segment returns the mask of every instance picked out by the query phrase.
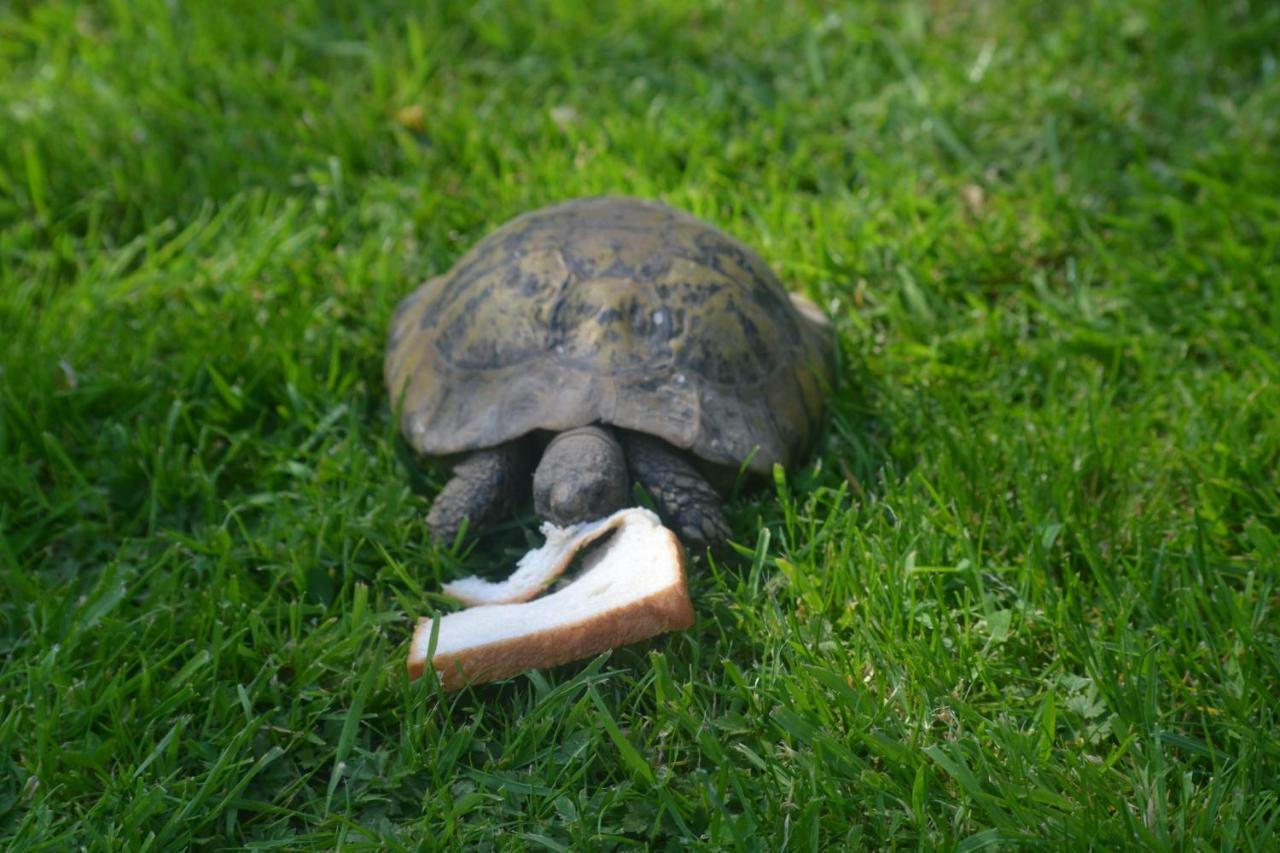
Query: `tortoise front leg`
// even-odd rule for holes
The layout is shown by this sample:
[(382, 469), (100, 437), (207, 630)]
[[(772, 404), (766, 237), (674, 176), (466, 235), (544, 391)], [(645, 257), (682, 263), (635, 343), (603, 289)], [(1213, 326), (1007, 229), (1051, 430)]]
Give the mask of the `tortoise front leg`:
[(530, 466), (526, 444), (522, 439), (491, 448), (472, 452), (454, 467), (451, 478), (433, 502), (426, 521), (432, 539), (444, 546), (452, 544), (464, 523), (473, 532), (501, 518), (520, 500), (528, 487)]
[(692, 546), (717, 545), (729, 536), (730, 530), (723, 513), (721, 499), (715, 490), (685, 456), (662, 440), (640, 433), (622, 432), (622, 440), (633, 477), (643, 486), (655, 502), (665, 523), (673, 526), (681, 539)]

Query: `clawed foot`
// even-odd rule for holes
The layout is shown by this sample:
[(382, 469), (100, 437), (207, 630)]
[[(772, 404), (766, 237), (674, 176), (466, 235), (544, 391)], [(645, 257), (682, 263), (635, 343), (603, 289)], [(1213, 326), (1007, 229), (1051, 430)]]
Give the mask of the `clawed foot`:
[(512, 442), (498, 447), (473, 452), (455, 466), (451, 478), (433, 502), (425, 521), (431, 537), (437, 543), (446, 547), (453, 543), (464, 524), (473, 531), (492, 523), (506, 514), (528, 489), (528, 465), (527, 451), (522, 442)]
[(718, 545), (727, 540), (731, 532), (727, 521), (718, 505), (701, 504), (689, 508), (667, 519), (681, 540), (690, 546), (698, 548)]
[(715, 546), (726, 540), (731, 532), (723, 511), (720, 497), (698, 470), (678, 451), (659, 439), (638, 433), (627, 433), (623, 439), (633, 477), (644, 487), (657, 505), (658, 513), (686, 544), (694, 547)]

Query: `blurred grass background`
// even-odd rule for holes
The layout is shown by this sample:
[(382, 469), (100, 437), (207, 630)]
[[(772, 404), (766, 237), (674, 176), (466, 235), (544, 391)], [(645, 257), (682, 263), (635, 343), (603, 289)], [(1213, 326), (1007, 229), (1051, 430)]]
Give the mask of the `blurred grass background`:
[[(0, 3), (0, 839), (9, 849), (234, 847), (525, 848), (1139, 847), (1157, 849), (1275, 849), (1280, 809), (1279, 689), (1280, 413), (1280, 7), (1272, 3), (433, 3), (120, 2)], [(787, 282), (831, 310), (846, 368), (825, 439), (807, 468), (732, 505), (738, 557), (692, 563), (698, 624), (688, 633), (456, 696), (406, 682), (402, 663), (413, 618), (441, 605), (438, 583), (536, 539), (528, 516), (474, 554), (433, 550), (420, 521), (440, 472), (417, 468), (397, 444), (380, 380), (383, 337), (395, 301), (513, 214), (562, 199), (607, 192), (659, 198), (714, 222), (757, 248)]]

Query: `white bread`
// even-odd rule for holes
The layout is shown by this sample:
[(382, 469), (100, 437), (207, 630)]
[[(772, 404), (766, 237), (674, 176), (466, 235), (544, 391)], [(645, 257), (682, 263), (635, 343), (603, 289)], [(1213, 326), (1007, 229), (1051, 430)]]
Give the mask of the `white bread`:
[[(684, 630), (693, 624), (693, 612), (686, 582), (684, 552), (677, 538), (649, 511), (635, 508), (618, 512), (607, 519), (553, 533), (546, 545), (522, 559), (515, 575), (505, 584), (486, 584), (473, 578), (461, 583), (473, 600), (497, 600), (506, 595), (533, 596), (568, 567), (577, 551), (607, 531), (617, 530), (612, 539), (585, 557), (580, 575), (569, 586), (532, 601), (477, 606), (440, 617), (435, 652), (430, 662), (446, 690), (502, 679), (530, 669), (551, 666), (590, 656), (672, 630)], [(435, 620), (421, 618), (411, 643), (408, 664), (411, 679), (424, 673)]]
[(647, 510), (633, 508), (621, 510), (602, 519), (561, 528), (547, 522), (542, 523), (541, 531), (546, 541), (542, 547), (527, 553), (517, 562), (516, 570), (503, 582), (495, 583), (473, 576), (444, 584), (442, 591), (468, 607), (481, 605), (525, 602), (537, 597), (565, 571), (578, 550), (630, 520), (634, 524), (639, 517), (660, 527), (657, 517)]

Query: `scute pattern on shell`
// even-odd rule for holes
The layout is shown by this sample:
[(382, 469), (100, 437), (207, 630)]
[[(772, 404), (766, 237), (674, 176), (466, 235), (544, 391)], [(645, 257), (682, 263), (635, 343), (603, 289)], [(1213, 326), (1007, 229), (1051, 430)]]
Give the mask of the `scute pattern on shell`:
[(427, 455), (446, 455), (496, 445), (537, 429), (559, 431), (598, 422), (652, 434), (712, 462), (735, 467), (750, 458), (750, 469), (766, 473), (775, 462), (788, 465), (809, 439), (822, 411), (824, 380), (830, 379), (830, 338), (825, 329), (798, 308), (764, 262), (747, 246), (702, 221), (659, 204), (628, 198), (609, 197), (578, 200), (524, 214), (481, 241), (448, 273), (425, 283), (401, 303), (392, 321), (384, 375), (394, 406), (403, 400), (402, 427), (412, 447)]

